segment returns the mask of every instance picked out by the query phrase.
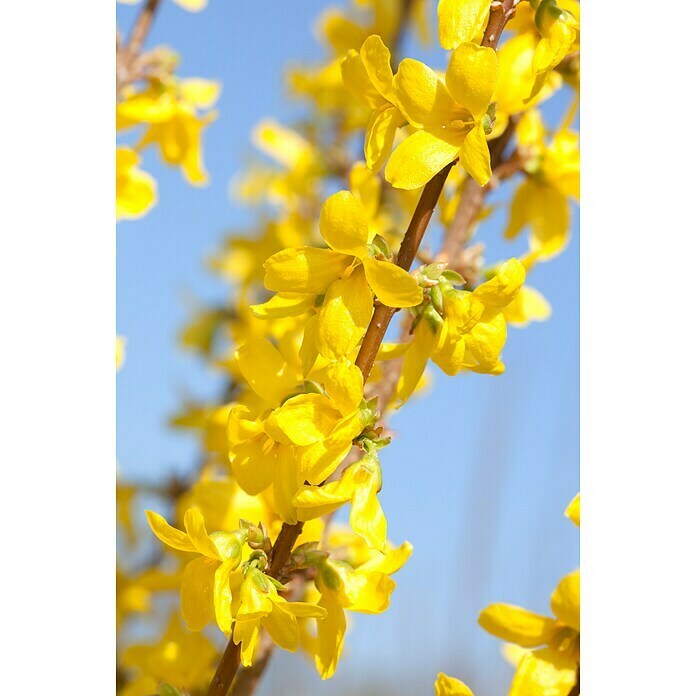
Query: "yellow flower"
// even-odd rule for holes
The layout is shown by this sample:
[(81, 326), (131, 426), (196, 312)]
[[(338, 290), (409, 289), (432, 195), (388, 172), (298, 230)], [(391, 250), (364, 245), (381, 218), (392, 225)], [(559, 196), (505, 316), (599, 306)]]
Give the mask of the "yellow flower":
[(201, 554), (201, 557), (189, 561), (183, 572), (181, 588), (181, 612), (189, 630), (200, 631), (209, 623), (215, 620), (222, 632), (230, 633), (232, 618), (231, 608), (232, 594), (230, 583), (233, 571), (240, 565), (247, 530), (242, 529), (232, 532), (216, 531), (209, 535), (206, 530), (203, 517), (198, 509), (188, 509), (184, 517), (185, 532), (170, 526), (162, 516), (150, 510), (146, 511), (148, 522), (154, 534), (166, 545), (176, 550)]
[(524, 648), (535, 648), (524, 655), (520, 661), (510, 691), (510, 696), (527, 696), (531, 694), (552, 694), (556, 696), (566, 696), (576, 684), (580, 655), (580, 571), (574, 571), (561, 580), (551, 597), (551, 608), (556, 618), (543, 616), (513, 605), (499, 604), (490, 605), (479, 615), (479, 623), (485, 630), (501, 639), (518, 645)]
[(276, 645), (291, 652), (297, 651), (299, 643), (299, 630), (297, 618), (310, 618), (323, 619), (328, 614), (324, 608), (310, 603), (302, 602), (289, 602), (278, 594), (277, 582), (263, 573), (254, 566), (250, 566), (246, 572), (240, 587), (238, 597), (235, 601), (235, 622), (233, 636), (235, 644), (241, 644), (241, 661), (244, 666), (251, 666), (255, 651), (258, 645), (260, 628), (264, 628)]
[(126, 648), (121, 662), (126, 669), (136, 669), (139, 673), (135, 679), (129, 682), (122, 692), (123, 696), (148, 696), (157, 693), (161, 682), (166, 682), (181, 690), (195, 690), (205, 686), (217, 651), (210, 641), (200, 633), (189, 633), (182, 627), (177, 615), (173, 614), (159, 642), (154, 645), (134, 645)]
[(316, 344), (320, 354), (331, 361), (350, 354), (364, 335), (373, 311), (373, 292), (382, 304), (397, 308), (415, 306), (422, 301), (422, 292), (416, 280), (405, 270), (385, 259), (376, 258), (382, 253), (370, 245), (374, 236), (370, 231), (369, 221), (361, 204), (349, 191), (340, 191), (327, 199), (322, 208), (319, 225), (322, 237), (330, 248), (324, 249), (304, 246), (286, 249), (271, 256), (264, 265), (266, 288), (294, 298), (300, 295), (323, 296), (323, 303), (319, 311), (316, 329)]
[(413, 339), (407, 348), (397, 389), (397, 396), (402, 402), (406, 401), (418, 385), (429, 359), (433, 360), (447, 375), (455, 375), (464, 369), (480, 373), (499, 374), (505, 369), (499, 357), (507, 339), (507, 327), (505, 313), (512, 302), (517, 298), (525, 279), (525, 267), (516, 259), (510, 259), (499, 267), (494, 277), (479, 286), (472, 292), (455, 290), (451, 286), (442, 293), (442, 307), (439, 314), (432, 305), (424, 311), (415, 329)]
[(394, 78), (391, 66), (391, 54), (378, 35), (367, 37), (359, 52), (351, 49), (341, 65), (344, 82), (358, 100), (372, 110), (366, 129), (364, 150), (367, 166), (373, 170), (379, 170), (391, 151), (397, 129), (407, 123), (406, 119), (395, 103), (393, 84)]
[(148, 174), (137, 167), (139, 160), (138, 153), (127, 147), (117, 147), (116, 152), (116, 220), (141, 218), (157, 203), (157, 185), (155, 180)]
[(439, 673), (434, 686), (435, 690), (435, 696), (474, 696), (473, 693), (466, 684), (459, 680), (444, 674), (445, 673)]
[(166, 163), (180, 167), (187, 180), (194, 185), (204, 184), (208, 178), (203, 166), (201, 152), (201, 132), (215, 117), (215, 112), (209, 112), (204, 116), (199, 116), (198, 110), (211, 108), (219, 96), (219, 84), (195, 77), (178, 82), (166, 83), (154, 82), (141, 92), (129, 91), (125, 99), (117, 105), (117, 125), (119, 129), (128, 128), (141, 124), (147, 124), (147, 128), (138, 146), (142, 148), (150, 144), (158, 145), (162, 157)]
[[(532, 69), (536, 77), (536, 81), (530, 96), (534, 97), (544, 84), (551, 70), (558, 65), (570, 53), (575, 50), (579, 24), (573, 12), (563, 8), (554, 0), (540, 0), (535, 16), (535, 23), (541, 36), (536, 48), (532, 62)], [(573, 2), (571, 6), (579, 12), (579, 3)], [(569, 3), (560, 2), (561, 5)]]
[(364, 539), (370, 547), (380, 551), (385, 550), (387, 537), (387, 521), (377, 497), (382, 485), (382, 471), (376, 451), (370, 450), (362, 459), (346, 468), (338, 481), (330, 482), (322, 486), (311, 486), (303, 485), (295, 496), (293, 503), (298, 509), (298, 519), (306, 521), (331, 513), (350, 501), (351, 505), (350, 522), (353, 531)]
[(481, 187), (488, 182), (492, 174), (486, 135), (491, 126), (488, 110), (496, 86), (498, 70), (497, 58), (494, 49), (464, 42), (452, 52), (444, 80), (426, 65), (416, 60), (406, 59), (402, 61), (394, 79), (394, 91), (397, 103), (411, 125), (418, 129), (396, 148), (389, 159), (385, 173), (387, 180), (396, 188), (414, 189), (422, 186), (447, 164), (458, 158), (460, 164)]
[[(396, 33), (403, 10), (401, 0), (353, 0), (352, 4), (356, 6), (355, 11), (348, 15), (334, 8), (329, 9), (320, 19), (319, 28), (337, 55), (344, 55), (349, 49), (357, 49), (369, 35), (376, 34), (385, 37), (389, 44)], [(365, 13), (366, 6), (371, 14), (370, 20), (366, 25), (354, 20), (361, 18), (351, 16)]]
[(275, 508), (282, 519), (291, 524), (297, 522), (297, 514), (292, 501), (302, 482), (319, 483), (333, 472), (350, 450), (354, 438), (364, 429), (360, 409), (363, 387), (362, 375), (356, 366), (344, 359), (331, 364), (316, 375), (324, 384), (324, 392), (300, 392), (304, 388), (276, 348), (266, 339), (257, 338), (247, 342), (236, 351), (236, 360), (243, 377), (262, 401), (261, 411), (257, 414), (242, 404), (232, 407), (228, 424), (228, 437), (230, 444), (230, 460), (236, 479), (248, 494), (257, 495), (273, 484)]
[(116, 336), (116, 370), (119, 371), (123, 364), (125, 359), (126, 347), (126, 338), (122, 336)]
[(518, 142), (524, 165), (525, 177), (513, 196), (505, 238), (514, 238), (527, 226), (531, 227), (530, 249), (539, 260), (548, 260), (561, 252), (568, 244), (570, 232), (570, 209), (569, 200), (579, 200), (579, 175), (580, 159), (577, 134), (564, 129), (555, 134), (547, 146), (545, 129), (539, 111), (533, 110), (523, 115), (518, 126)]
[(373, 614), (382, 613), (388, 608), (391, 594), (397, 585), (389, 576), (399, 570), (409, 558), (412, 548), (411, 543), (406, 542), (397, 548), (389, 550), (387, 554), (375, 552), (373, 557), (355, 569), (346, 563), (327, 559), (319, 566), (315, 584), (321, 595), (319, 605), (327, 610), (327, 616), (317, 624), (317, 632), (315, 664), (323, 680), (333, 676), (342, 652), (346, 628), (345, 610), (361, 613)]
[(526, 285), (521, 288), (519, 293), (515, 299), (504, 309), (503, 313), (507, 323), (519, 327), (523, 327), (534, 321), (544, 321), (551, 316), (551, 306), (541, 293), (537, 290)]

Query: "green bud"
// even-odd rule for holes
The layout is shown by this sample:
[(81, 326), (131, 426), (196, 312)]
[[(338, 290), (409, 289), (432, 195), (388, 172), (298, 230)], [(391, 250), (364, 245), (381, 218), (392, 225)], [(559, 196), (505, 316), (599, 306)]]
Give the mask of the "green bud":
[(372, 243), (386, 259), (391, 259), (391, 253), (388, 245), (386, 240), (380, 235), (376, 235), (373, 240)]
[(340, 576), (336, 570), (327, 563), (323, 563), (319, 571), (322, 582), (330, 589), (334, 591), (338, 591), (342, 584)]
[(442, 316), (444, 311), (443, 304), (443, 296), (441, 287), (438, 284), (430, 289), (430, 298), (432, 305), (438, 313)]
[(465, 280), (461, 275), (455, 271), (450, 269), (448, 269), (442, 272), (442, 278), (448, 281), (454, 285), (465, 285)]
[(429, 328), (435, 333), (437, 332), (439, 328), (443, 323), (443, 318), (436, 310), (431, 304), (425, 308), (423, 315), (424, 320), (428, 323)]
[(159, 686), (158, 696), (181, 696), (180, 690), (174, 686), (168, 683), (161, 683)]
[(266, 538), (263, 530), (254, 524), (244, 519), (240, 519), (240, 528), (246, 532), (246, 542), (253, 548), (259, 548), (263, 547)]

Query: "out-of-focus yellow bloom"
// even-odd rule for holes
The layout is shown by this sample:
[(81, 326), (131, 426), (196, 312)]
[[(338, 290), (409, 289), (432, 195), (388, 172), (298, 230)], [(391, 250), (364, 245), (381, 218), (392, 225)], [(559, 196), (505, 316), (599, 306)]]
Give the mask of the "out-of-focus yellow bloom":
[(523, 656), (519, 663), (509, 694), (513, 696), (527, 696), (531, 694), (553, 694), (557, 696), (566, 696), (576, 684), (580, 653), (580, 571), (574, 571), (561, 580), (551, 597), (551, 608), (556, 618), (546, 617), (516, 606), (504, 604), (489, 605), (479, 616), (479, 623), (485, 630), (501, 639), (518, 645), (524, 648), (535, 648)]
[(120, 370), (124, 362), (125, 358), (126, 348), (126, 341), (125, 337), (121, 336), (116, 336), (116, 371)]
[(576, 526), (580, 527), (580, 493), (578, 493), (573, 499), (566, 509), (565, 514)]
[(523, 115), (518, 126), (518, 143), (524, 164), (525, 178), (516, 191), (510, 206), (510, 214), (505, 236), (510, 239), (516, 237), (524, 227), (530, 226), (530, 249), (539, 260), (547, 260), (559, 254), (568, 245), (570, 229), (570, 209), (569, 200), (579, 200), (579, 174), (580, 160), (578, 134), (565, 129), (556, 133), (547, 145), (546, 132), (538, 111), (532, 110)]
[(116, 219), (135, 219), (143, 216), (157, 203), (157, 185), (152, 176), (137, 167), (139, 160), (138, 153), (127, 147), (117, 147), (116, 152)]
[(204, 687), (208, 679), (217, 651), (210, 641), (200, 633), (190, 633), (182, 627), (178, 617), (173, 614), (160, 641), (153, 645), (134, 645), (127, 648), (123, 654), (122, 663), (125, 668), (136, 670), (138, 675), (120, 692), (123, 696), (149, 696), (159, 692), (160, 683), (165, 682), (179, 689), (192, 691)]
[(417, 131), (404, 140), (393, 152), (387, 164), (385, 175), (388, 181), (397, 188), (414, 189), (422, 186), (447, 164), (458, 158), (460, 165), (482, 186), (488, 182), (492, 174), (486, 135), (492, 126), (488, 111), (497, 82), (498, 66), (496, 54), (493, 49), (467, 42), (460, 45), (452, 53), (444, 80), (426, 65), (416, 60), (406, 59), (402, 61), (394, 79), (394, 92), (401, 111)]
[[(199, 510), (194, 508), (187, 511), (184, 517), (185, 532), (170, 526), (162, 516), (150, 510), (146, 511), (147, 519), (154, 534), (166, 545), (176, 550), (200, 554), (202, 556), (189, 561), (183, 572), (181, 588), (181, 612), (189, 630), (200, 631), (209, 623), (216, 621), (221, 631), (229, 634), (233, 616), (231, 612), (232, 591), (231, 586), (232, 574), (241, 561), (246, 534), (245, 529), (232, 532), (216, 531), (209, 535), (206, 530), (204, 520)], [(238, 583), (238, 577), (233, 579)]]
[(388, 608), (391, 594), (397, 584), (389, 576), (399, 570), (409, 558), (412, 548), (411, 543), (405, 542), (399, 548), (389, 550), (387, 554), (375, 552), (370, 559), (355, 569), (343, 562), (328, 559), (318, 567), (318, 573), (315, 583), (321, 595), (319, 606), (326, 608), (327, 616), (317, 624), (317, 633), (315, 662), (322, 679), (327, 679), (333, 676), (342, 652), (346, 628), (345, 610), (362, 613), (375, 614), (384, 612)]
[(442, 293), (443, 298), (441, 315), (432, 307), (427, 308), (419, 320), (414, 332), (414, 336), (406, 351), (396, 393), (402, 403), (406, 401), (418, 385), (429, 359), (433, 360), (447, 375), (455, 375), (464, 370), (490, 374), (501, 374), (505, 367), (499, 357), (507, 338), (506, 310), (519, 294), (525, 279), (525, 267), (516, 259), (510, 259), (499, 268), (494, 277), (477, 287), (473, 292), (461, 291), (450, 288)]
[(320, 620), (326, 617), (327, 612), (324, 608), (307, 602), (289, 602), (279, 595), (275, 581), (255, 567), (250, 567), (246, 572), (234, 604), (235, 621), (233, 639), (236, 644), (241, 644), (241, 661), (244, 666), (251, 666), (254, 654), (258, 645), (260, 628), (264, 628), (276, 645), (291, 652), (296, 651), (299, 645), (299, 635), (298, 618), (315, 618)]
[(438, 28), (440, 43), (445, 50), (455, 49), (461, 44), (467, 42), (474, 42), (479, 43), (489, 17), (491, 4), (490, 0), (439, 0), (437, 8), (438, 18)]
[(316, 344), (320, 354), (331, 361), (350, 354), (363, 336), (371, 318), (373, 309), (373, 292), (382, 303), (391, 307), (408, 307), (418, 305), (422, 299), (422, 292), (416, 280), (405, 270), (385, 259), (382, 252), (371, 244), (374, 238), (368, 219), (360, 202), (348, 191), (340, 191), (327, 199), (322, 208), (320, 219), (320, 232), (329, 248), (299, 247), (286, 249), (271, 256), (264, 265), (266, 273), (264, 281), (267, 289), (280, 293), (282, 298), (300, 300), (301, 295), (323, 296), (323, 303), (319, 311), (316, 329)]
[(378, 170), (390, 154), (397, 129), (407, 123), (406, 119), (395, 103), (390, 52), (378, 35), (371, 35), (364, 41), (359, 53), (351, 49), (341, 65), (343, 79), (346, 85), (360, 102), (372, 110), (366, 129), (364, 151), (367, 165), (370, 169)]
[(521, 288), (519, 293), (504, 310), (503, 313), (507, 323), (519, 327), (523, 327), (534, 321), (544, 321), (550, 317), (552, 311), (550, 305), (543, 295), (537, 290), (526, 285)]
[[(399, 0), (353, 0), (354, 10), (348, 15), (335, 8), (330, 9), (320, 18), (319, 29), (337, 55), (343, 55), (351, 49), (358, 49), (367, 37), (373, 34), (377, 34), (384, 37), (389, 44), (397, 31), (403, 10), (403, 3)], [(365, 14), (365, 7), (370, 15), (365, 23), (360, 22), (361, 16)]]
[(351, 501), (350, 523), (353, 531), (364, 539), (371, 548), (382, 551), (386, 548), (387, 534), (387, 521), (377, 497), (382, 485), (382, 471), (376, 451), (370, 451), (359, 461), (349, 466), (342, 474), (340, 480), (328, 483), (322, 486), (302, 486), (293, 501), (298, 510), (298, 519), (305, 521), (326, 515), (340, 508), (347, 502)]
[(210, 109), (218, 99), (220, 87), (217, 83), (197, 78), (190, 78), (179, 82), (175, 81), (169, 83), (153, 82), (143, 91), (128, 90), (124, 100), (117, 105), (117, 127), (121, 129), (147, 123), (147, 128), (138, 146), (142, 148), (154, 143), (159, 149), (162, 157), (168, 164), (181, 167), (182, 173), (191, 184), (198, 185), (206, 183), (208, 178), (203, 166), (201, 151), (201, 132), (216, 116), (214, 112), (209, 112), (203, 116), (199, 116), (199, 110)]
[[(536, 81), (530, 96), (534, 97), (543, 86), (551, 70), (557, 66), (568, 54), (577, 49), (576, 43), (578, 35), (579, 25), (578, 21), (580, 5), (576, 2), (564, 3), (563, 0), (559, 3), (554, 0), (540, 0), (535, 15), (535, 22), (541, 37), (536, 47), (532, 62), (532, 69), (536, 77)], [(572, 7), (574, 12), (564, 8), (563, 5)]]
[(474, 696), (473, 693), (466, 684), (459, 680), (440, 672), (434, 685), (435, 692), (435, 696)]

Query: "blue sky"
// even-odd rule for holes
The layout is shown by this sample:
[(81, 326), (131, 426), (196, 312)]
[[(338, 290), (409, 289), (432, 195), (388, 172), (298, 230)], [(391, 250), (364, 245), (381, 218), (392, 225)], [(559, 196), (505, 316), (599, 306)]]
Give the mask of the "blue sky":
[[(504, 357), (508, 371), (501, 377), (469, 375), (449, 379), (436, 372), (430, 395), (412, 402), (392, 419), (398, 436), (382, 455), (385, 481), (381, 496), (394, 542), (410, 539), (415, 548), (412, 559), (398, 576), (391, 609), (385, 615), (357, 617), (347, 642), (346, 657), (333, 681), (322, 684), (308, 665), (290, 671), (298, 693), (369, 693), (366, 684), (385, 683), (375, 694), (431, 694), (433, 680), (440, 669), (466, 680), (479, 695), (503, 694), (511, 672), (499, 655), (499, 643), (476, 625), (477, 612), (492, 601), (510, 601), (545, 613), (549, 596), (559, 578), (578, 565), (579, 534), (562, 512), (579, 487), (579, 299), (578, 214), (574, 212), (572, 244), (562, 256), (535, 269), (529, 281), (552, 302), (554, 313), (548, 322), (510, 331)], [(237, 3), (212, 0), (205, 12), (192, 14), (165, 0), (149, 44), (167, 43), (181, 53), (180, 75), (219, 79), (223, 85), (217, 121), (206, 131), (205, 159), (212, 181), (198, 190), (185, 183), (178, 171), (164, 168), (151, 150), (144, 155), (144, 167), (158, 179), (160, 203), (144, 220), (119, 224), (117, 235), (117, 329), (128, 338), (127, 362), (118, 377), (117, 447), (120, 469), (126, 477), (151, 480), (171, 472), (186, 472), (196, 460), (196, 441), (166, 426), (184, 397), (216, 394), (217, 377), (177, 346), (176, 335), (189, 314), (188, 304), (193, 297), (208, 301), (225, 298), (226, 287), (206, 272), (205, 263), (227, 231), (252, 220), (250, 212), (229, 199), (229, 184), (251, 149), (248, 135), (256, 122), (266, 116), (290, 122), (300, 108), (285, 98), (282, 76), (286, 64), (319, 60), (323, 52), (310, 31), (320, 11), (329, 4), (323, 0), (299, 0), (281, 12), (277, 0)], [(523, 252), (524, 239), (511, 244), (500, 239), (504, 213), (497, 211), (478, 230), (491, 262)], [(281, 667), (298, 663), (292, 656), (279, 655), (260, 692), (270, 695), (281, 682)], [(445, 54), (438, 47), (425, 51), (408, 40), (404, 52), (442, 66)], [(550, 121), (558, 120), (568, 101), (563, 96), (545, 112)], [(119, 6), (119, 27), (129, 29), (135, 8)]]

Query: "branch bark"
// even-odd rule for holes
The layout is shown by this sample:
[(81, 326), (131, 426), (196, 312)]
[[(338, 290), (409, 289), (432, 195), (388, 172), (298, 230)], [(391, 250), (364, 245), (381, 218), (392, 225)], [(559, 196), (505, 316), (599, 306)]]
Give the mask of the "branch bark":
[(148, 0), (143, 6), (132, 28), (128, 43), (121, 49), (117, 49), (116, 94), (120, 94), (124, 86), (132, 80), (132, 72), (139, 57), (148, 34), (150, 30), (161, 0)]

